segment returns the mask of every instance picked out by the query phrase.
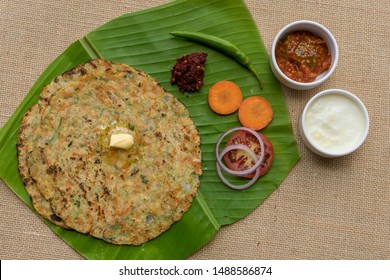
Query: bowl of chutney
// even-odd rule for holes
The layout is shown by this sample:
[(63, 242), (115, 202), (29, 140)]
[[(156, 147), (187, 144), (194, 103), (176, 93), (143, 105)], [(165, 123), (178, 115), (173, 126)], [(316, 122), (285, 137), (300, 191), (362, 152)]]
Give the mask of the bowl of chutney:
[(279, 81), (286, 86), (298, 90), (307, 90), (315, 87), (327, 80), (332, 74), (337, 66), (338, 58), (338, 46), (334, 37), (330, 31), (322, 25), (316, 22), (307, 20), (303, 20), (289, 23), (277, 33), (272, 45), (270, 62), (272, 71)]

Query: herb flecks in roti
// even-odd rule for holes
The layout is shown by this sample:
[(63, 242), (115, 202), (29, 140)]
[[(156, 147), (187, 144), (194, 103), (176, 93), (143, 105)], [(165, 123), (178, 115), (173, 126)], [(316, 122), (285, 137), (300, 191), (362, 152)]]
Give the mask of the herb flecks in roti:
[[(188, 110), (172, 95), (166, 92), (152, 77), (141, 71), (126, 65), (97, 59), (78, 66), (57, 77), (43, 89), (38, 104), (32, 107), (25, 116), (20, 129), (18, 147), (19, 170), (38, 213), (60, 226), (73, 229), (116, 244), (129, 244), (138, 245), (156, 237), (166, 230), (188, 210), (200, 184), (201, 166), (200, 136), (189, 115)], [(110, 147), (111, 134), (118, 132), (118, 128), (131, 130), (134, 143), (127, 149), (122, 149)]]

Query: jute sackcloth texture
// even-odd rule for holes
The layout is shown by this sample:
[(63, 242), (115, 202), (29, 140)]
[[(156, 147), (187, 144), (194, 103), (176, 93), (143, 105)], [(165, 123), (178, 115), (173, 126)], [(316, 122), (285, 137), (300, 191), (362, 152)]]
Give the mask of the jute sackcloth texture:
[[(341, 1), (304, 0), (296, 1), (262, 1), (246, 0), (266, 46), (270, 50), (273, 38), (284, 25), (296, 20), (307, 19), (319, 22), (329, 28), (338, 41), (340, 52), (339, 64), (333, 75), (326, 83), (310, 91), (300, 92), (282, 87), (289, 111), (301, 158), (277, 191), (245, 218), (234, 224), (222, 228), (208, 244), (192, 255), (189, 259), (390, 259), (390, 65), (390, 7), (387, 0)], [(49, 64), (73, 42), (104, 23), (120, 15), (169, 2), (165, 0), (137, 1), (14, 1), (0, 0), (0, 126), (4, 124), (23, 99), (36, 80)], [(306, 103), (316, 93), (327, 88), (341, 88), (355, 93), (365, 104), (369, 112), (371, 123), (369, 135), (364, 145), (352, 155), (337, 159), (325, 159), (315, 155), (304, 146), (298, 131), (299, 117)], [(80, 255), (71, 248), (53, 232), (1, 181), (0, 186), (0, 259), (83, 259)]]

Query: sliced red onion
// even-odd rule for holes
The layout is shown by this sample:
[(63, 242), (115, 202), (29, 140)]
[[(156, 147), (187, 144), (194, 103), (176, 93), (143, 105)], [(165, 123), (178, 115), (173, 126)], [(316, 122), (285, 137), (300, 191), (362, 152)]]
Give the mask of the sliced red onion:
[(224, 164), (223, 164), (222, 160), (226, 153), (227, 153), (233, 150), (243, 150), (247, 152), (252, 157), (254, 162), (257, 163), (259, 159), (258, 158), (254, 151), (252, 150), (247, 146), (243, 144), (234, 144), (226, 146), (221, 153), (218, 154), (217, 161), (224, 171), (232, 175), (241, 176), (246, 175), (255, 171), (256, 170), (250, 171), (248, 172), (249, 169), (242, 170), (236, 171), (238, 170), (233, 170), (229, 168)]
[[(238, 127), (227, 130), (222, 136), (221, 136), (217, 142), (215, 150), (215, 154), (217, 162), (221, 167), (224, 171), (232, 175), (243, 176), (251, 173), (258, 169), (258, 168), (262, 163), (264, 159), (265, 153), (265, 148), (264, 143), (262, 139), (257, 132), (251, 129), (244, 127)], [(244, 146), (250, 150), (250, 152), (246, 149), (244, 148), (240, 148), (245, 150), (251, 154), (255, 162), (255, 164), (250, 168), (245, 170), (239, 171), (229, 169), (222, 161), (223, 155), (221, 156), (219, 152), (219, 147), (223, 139), (229, 134), (235, 131), (240, 131), (238, 130), (243, 130), (248, 132), (254, 135), (259, 142), (262, 153), (261, 152), (260, 158), (257, 158), (257, 157), (251, 149), (245, 145), (242, 146)], [(230, 145), (225, 148), (225, 149), (229, 147), (234, 145)]]
[[(216, 167), (216, 168), (218, 175), (224, 184), (233, 189), (238, 190), (242, 190), (246, 189), (250, 187), (256, 182), (259, 177), (260, 173), (260, 168), (256, 169), (256, 172), (254, 176), (250, 181), (245, 184), (241, 185), (234, 185), (227, 180), (224, 176), (221, 170), (221, 165), (220, 165), (217, 160)], [(219, 158), (222, 159), (225, 154), (231, 150), (240, 149), (244, 150), (250, 154), (257, 163), (258, 160), (256, 155), (248, 146), (241, 144), (233, 144), (235, 145), (230, 145), (225, 148), (219, 155)], [(238, 176), (247, 174), (244, 169), (242, 172), (241, 170), (239, 175), (238, 173)], [(228, 172), (233, 170), (227, 169), (230, 171), (226, 172), (230, 174), (232, 173)]]
[(250, 187), (258, 180), (260, 173), (260, 169), (257, 169), (255, 174), (253, 178), (248, 182), (246, 184), (240, 185), (234, 185), (227, 180), (223, 175), (220, 166), (217, 161), (216, 165), (216, 169), (219, 176), (223, 183), (229, 187), (236, 190), (242, 190), (246, 189)]

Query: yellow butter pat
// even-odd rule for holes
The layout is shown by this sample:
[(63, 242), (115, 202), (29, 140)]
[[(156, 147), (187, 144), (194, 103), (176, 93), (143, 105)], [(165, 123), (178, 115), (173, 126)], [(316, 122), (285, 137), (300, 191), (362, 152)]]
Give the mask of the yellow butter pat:
[(134, 143), (134, 139), (133, 135), (129, 134), (112, 134), (111, 136), (110, 143), (110, 147), (124, 149), (129, 149)]

